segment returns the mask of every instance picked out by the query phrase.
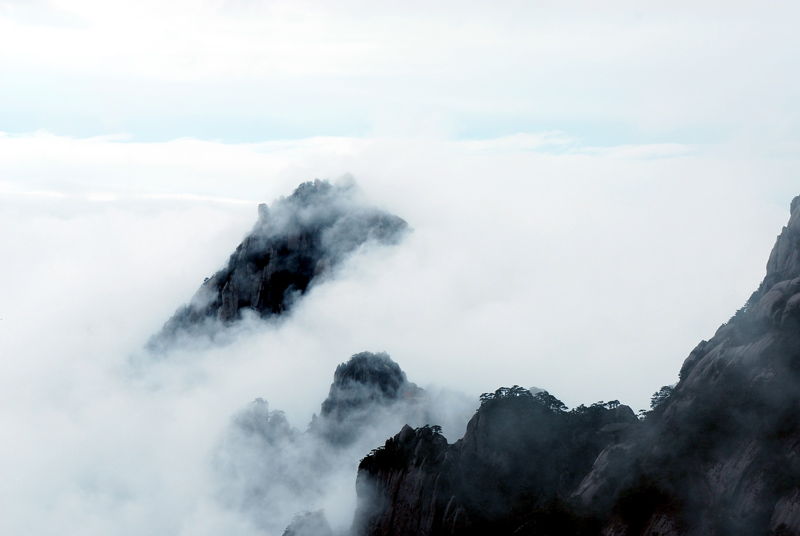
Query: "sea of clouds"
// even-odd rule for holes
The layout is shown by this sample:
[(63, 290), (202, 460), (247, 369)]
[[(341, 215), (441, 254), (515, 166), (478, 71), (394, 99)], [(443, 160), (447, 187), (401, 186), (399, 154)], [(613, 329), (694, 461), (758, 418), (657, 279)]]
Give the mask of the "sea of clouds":
[[(515, 384), (546, 388), (570, 406), (615, 398), (637, 409), (647, 407), (651, 392), (676, 381), (681, 362), (699, 340), (710, 337), (756, 289), (775, 237), (788, 217), (788, 203), (796, 192), (797, 162), (782, 157), (749, 159), (724, 148), (664, 145), (588, 149), (563, 134), (525, 135), (479, 142), (385, 138), (319, 138), (289, 142), (236, 145), (188, 140), (149, 144), (102, 138), (81, 139), (39, 134), (0, 137), (0, 386), (0, 532), (7, 534), (261, 534), (265, 527), (248, 512), (220, 500), (219, 452), (229, 437), (232, 417), (260, 396), (302, 431), (327, 394), (335, 366), (361, 351), (387, 351), (417, 385), (462, 392), (476, 401), (480, 393)], [(178, 349), (165, 358), (147, 361), (142, 346), (226, 259), (257, 219), (257, 205), (290, 193), (300, 182), (317, 178), (339, 179), (350, 173), (368, 201), (404, 218), (413, 230), (399, 246), (362, 248), (343, 264), (336, 278), (312, 289), (285, 320), (266, 324), (253, 319), (238, 326), (232, 344)], [(338, 530), (348, 526), (355, 503), (355, 462), (373, 446), (363, 445), (364, 453), (352, 453), (326, 499), (316, 501)], [(464, 433), (454, 424), (444, 434), (453, 442)]]

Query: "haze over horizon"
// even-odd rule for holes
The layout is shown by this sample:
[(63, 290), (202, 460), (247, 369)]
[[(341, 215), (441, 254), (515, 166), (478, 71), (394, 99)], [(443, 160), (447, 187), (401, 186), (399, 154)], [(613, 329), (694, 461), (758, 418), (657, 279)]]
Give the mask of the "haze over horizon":
[[(569, 10), (554, 2), (489, 6), (479, 2), (378, 6), (364, 2), (260, 2), (255, 0), (138, 2), (0, 0), (0, 345), (0, 423), (4, 482), (0, 487), (2, 532), (42, 534), (65, 525), (78, 533), (252, 534), (254, 529), (233, 514), (209, 507), (208, 474), (186, 475), (205, 463), (232, 415), (258, 396), (303, 429), (325, 396), (336, 365), (359, 351), (387, 351), (415, 383), (474, 395), (515, 384), (546, 388), (571, 407), (614, 398), (639, 410), (660, 386), (674, 383), (685, 356), (739, 309), (763, 277), (767, 257), (800, 189), (797, 4), (613, 2), (601, 8), (586, 1)], [(289, 195), (302, 181), (353, 177), (368, 202), (406, 219), (413, 231), (399, 246), (363, 250), (344, 265), (338, 278), (314, 289), (280, 326), (248, 326), (232, 345), (179, 354), (137, 378), (127, 367), (131, 357), (226, 259), (257, 220), (257, 204)]]

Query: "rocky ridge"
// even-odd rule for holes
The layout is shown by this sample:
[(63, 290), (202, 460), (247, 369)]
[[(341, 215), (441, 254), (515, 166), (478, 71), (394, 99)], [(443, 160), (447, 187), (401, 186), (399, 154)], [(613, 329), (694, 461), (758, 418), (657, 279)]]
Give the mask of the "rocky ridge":
[(403, 430), (361, 462), (358, 477), (359, 507), (352, 530), (355, 536), (366, 535), (577, 534), (615, 536), (667, 536), (800, 535), (800, 200), (797, 196), (790, 205), (790, 220), (779, 236), (768, 260), (766, 277), (747, 302), (710, 340), (701, 342), (685, 360), (675, 388), (664, 388), (654, 400), (654, 409), (639, 423), (625, 407), (592, 406), (591, 419), (520, 391), (486, 400), (470, 423), (465, 437), (451, 445), (431, 427)]
[(604, 448), (617, 444), (640, 424), (632, 409), (617, 402), (601, 403), (567, 412), (556, 398), (545, 391), (535, 394), (515, 386), (484, 395), (480, 408), (469, 422), (464, 437), (450, 445), (434, 425), (413, 429), (408, 426), (363, 460), (359, 468), (357, 486), (360, 500), (353, 527), (353, 534), (387, 535), (412, 534), (528, 534), (576, 534), (587, 529), (587, 521), (572, 513), (567, 499), (578, 486)]
[[(328, 396), (322, 404), (319, 416), (315, 415), (305, 432), (292, 428), (282, 411), (270, 411), (269, 404), (261, 398), (255, 400), (232, 418), (225, 442), (219, 450), (216, 462), (221, 501), (228, 507), (248, 512), (258, 526), (271, 533), (281, 527), (274, 526), (285, 514), (310, 508), (330, 491), (331, 482), (342, 478), (341, 471), (349, 466), (354, 474), (359, 458), (380, 439), (405, 422), (419, 425), (437, 417), (426, 414), (427, 393), (408, 380), (401, 368), (385, 353), (360, 352), (336, 368)], [(315, 534), (327, 523), (321, 511), (310, 511), (296, 517), (287, 534)]]
[[(412, 414), (421, 412), (426, 392), (407, 380), (406, 375), (396, 363), (385, 353), (363, 352), (352, 356), (350, 360), (337, 366), (328, 396), (321, 406), (319, 419), (315, 415), (309, 429), (314, 433), (324, 435), (329, 442), (337, 444), (350, 443), (358, 436), (361, 429), (371, 425), (382, 409), (396, 413), (405, 413), (410, 422), (417, 420)], [(394, 407), (397, 403), (402, 405), (401, 411)]]
[(181, 306), (147, 345), (152, 350), (165, 349), (182, 336), (190, 337), (203, 333), (212, 335), (225, 326), (241, 318), (243, 311), (250, 311), (263, 318), (281, 315), (315, 283), (330, 275), (345, 258), (363, 244), (372, 241), (383, 244), (396, 244), (408, 228), (407, 223), (400, 218), (360, 202), (354, 185), (333, 185), (326, 180), (302, 183), (290, 196), (276, 201), (271, 209), (265, 204), (259, 205), (257, 223), (230, 257), (226, 266), (205, 280), (189, 304)]

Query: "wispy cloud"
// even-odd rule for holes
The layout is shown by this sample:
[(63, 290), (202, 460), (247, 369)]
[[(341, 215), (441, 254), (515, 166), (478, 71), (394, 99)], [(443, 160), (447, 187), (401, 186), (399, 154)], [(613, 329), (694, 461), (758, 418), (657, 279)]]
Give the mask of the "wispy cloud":
[[(276, 143), (235, 145), (184, 139), (160, 144), (38, 135), (0, 137), (0, 248), (5, 254), (0, 270), (0, 399), (3, 532), (41, 534), (69, 529), (81, 534), (254, 534), (250, 520), (220, 506), (211, 461), (232, 415), (255, 397), (265, 398), (299, 428), (309, 421), (327, 392), (335, 366), (357, 351), (386, 350), (423, 388), (433, 383), (473, 395), (514, 384), (543, 386), (570, 405), (613, 399), (645, 408), (654, 389), (673, 382), (685, 355), (742, 304), (763, 275), (764, 262), (795, 190), (799, 164), (794, 158), (730, 155), (721, 147), (588, 149), (558, 135), (554, 141), (573, 149), (551, 151), (550, 134), (513, 137), (487, 142), (377, 138), (373, 139), (319, 138)], [(181, 303), (188, 301), (205, 278), (220, 268), (256, 219), (258, 202), (271, 202), (307, 179), (338, 177), (351, 171), (371, 202), (405, 218), (414, 230), (400, 247), (364, 250), (344, 264), (337, 278), (313, 289), (279, 326), (246, 321), (231, 345), (179, 351), (142, 374), (131, 374), (130, 359)], [(354, 491), (343, 477), (339, 496), (345, 504)]]
[[(0, 13), (0, 64), (4, 72), (0, 113), (16, 132), (46, 128), (68, 134), (132, 132), (140, 139), (165, 139), (188, 135), (254, 141), (321, 134), (363, 135), (409, 116), (443, 118), (451, 133), (492, 137), (530, 130), (567, 129), (604, 133), (625, 130), (625, 143), (717, 141), (745, 133), (756, 139), (798, 138), (795, 126), (787, 118), (796, 114), (795, 94), (800, 84), (795, 26), (800, 14), (792, 3), (774, 3), (767, 9), (740, 2), (709, 9), (714, 4), (617, 2), (601, 7), (588, 1), (566, 7), (555, 3), (505, 4), (503, 9), (478, 3), (430, 5), (404, 2), (402, 11), (389, 5), (369, 6), (361, 2), (98, 2), (85, 0), (24, 7), (24, 3), (6, 2)], [(61, 12), (84, 23), (67, 27), (38, 24), (9, 14), (24, 10), (34, 13)]]

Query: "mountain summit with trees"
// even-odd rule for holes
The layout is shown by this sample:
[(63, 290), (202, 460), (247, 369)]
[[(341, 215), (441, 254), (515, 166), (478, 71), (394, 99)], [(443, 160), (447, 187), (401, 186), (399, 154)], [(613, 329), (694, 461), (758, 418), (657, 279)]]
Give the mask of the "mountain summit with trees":
[(450, 535), (756, 536), (800, 534), (800, 199), (791, 201), (789, 223), (783, 228), (768, 260), (766, 277), (747, 303), (707, 341), (701, 342), (684, 361), (677, 385), (664, 387), (654, 394), (650, 410), (636, 418), (631, 409), (615, 401), (567, 410), (557, 398), (545, 392), (534, 395), (516, 386), (485, 395), (463, 438), (450, 445), (445, 438), (428, 430), (405, 428), (362, 461), (358, 476), (359, 507), (353, 524), (353, 536)]

